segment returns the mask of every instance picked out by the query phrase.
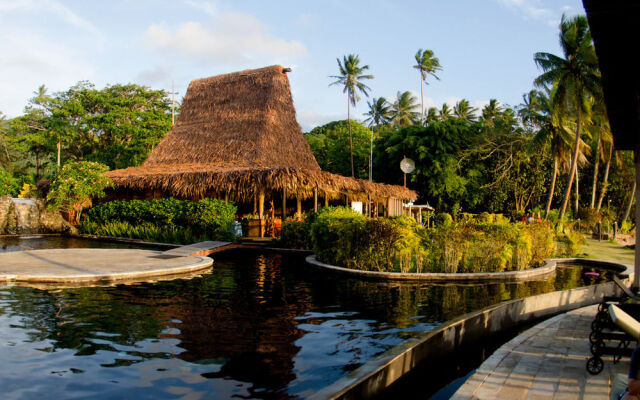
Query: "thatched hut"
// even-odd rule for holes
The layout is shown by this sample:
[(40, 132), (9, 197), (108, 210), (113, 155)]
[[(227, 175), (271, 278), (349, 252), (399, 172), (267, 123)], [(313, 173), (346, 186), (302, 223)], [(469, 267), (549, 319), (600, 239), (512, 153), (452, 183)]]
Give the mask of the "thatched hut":
[(387, 215), (402, 214), (402, 202), (416, 199), (416, 193), (404, 187), (374, 183), (321, 171), (297, 122), (287, 74), (290, 70), (277, 65), (194, 80), (190, 83), (176, 123), (141, 166), (111, 171), (106, 174), (114, 181), (116, 197), (157, 198), (165, 196), (194, 199), (213, 197), (233, 200), (241, 204), (256, 203), (262, 216), (265, 196), (282, 203), (282, 208), (278, 207), (278, 214), (286, 215), (286, 199), (296, 198), (299, 213), (303, 199), (314, 199), (312, 207), (317, 208), (318, 198), (344, 203), (372, 200), (373, 204), (382, 203)]

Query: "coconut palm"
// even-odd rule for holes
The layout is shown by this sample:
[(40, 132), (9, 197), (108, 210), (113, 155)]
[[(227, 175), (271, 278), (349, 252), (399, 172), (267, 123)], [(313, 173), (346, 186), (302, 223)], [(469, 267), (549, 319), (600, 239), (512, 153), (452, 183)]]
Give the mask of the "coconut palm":
[(458, 118), (463, 120), (467, 122), (471, 122), (475, 121), (477, 109), (471, 106), (468, 100), (462, 99), (457, 102), (453, 109), (453, 114)]
[[(591, 209), (595, 209), (599, 164), (600, 160), (605, 161), (609, 158), (606, 149), (611, 148), (613, 139), (606, 114), (606, 111), (602, 102), (598, 102), (592, 109), (591, 123), (586, 128), (592, 138), (595, 145), (595, 150), (594, 155), (595, 159), (594, 164), (594, 171), (592, 189), (592, 195), (590, 207)], [(600, 192), (606, 192), (605, 188), (607, 181), (605, 180), (603, 187)], [(608, 163), (606, 178), (608, 179)]]
[(396, 99), (392, 105), (391, 110), (392, 119), (394, 126), (405, 126), (414, 124), (418, 119), (418, 113), (414, 111), (417, 107), (416, 98), (408, 91), (403, 92), (398, 92)]
[(424, 121), (422, 121), (426, 124), (430, 124), (439, 120), (438, 113), (438, 109), (435, 107), (431, 107), (427, 110), (427, 114)]
[(557, 176), (560, 169), (564, 170), (567, 169), (567, 161), (569, 158), (572, 135), (569, 128), (565, 126), (560, 108), (553, 100), (553, 96), (548, 92), (540, 92), (533, 90), (526, 96), (525, 103), (525, 107), (519, 110), (520, 116), (524, 123), (529, 124), (536, 129), (535, 135), (531, 143), (531, 150), (538, 151), (546, 146), (550, 146), (552, 156), (554, 164), (553, 174), (545, 210), (545, 219), (548, 216), (554, 194)]
[(415, 59), (417, 64), (412, 67), (419, 70), (420, 75), (421, 101), (421, 121), (424, 121), (424, 106), (423, 87), (426, 82), (427, 77), (430, 75), (439, 80), (439, 78), (435, 72), (442, 69), (438, 58), (434, 57), (434, 52), (431, 50), (425, 50), (419, 49), (415, 55)]
[(534, 57), (535, 63), (543, 70), (543, 74), (534, 80), (534, 84), (538, 87), (548, 87), (555, 84), (554, 94), (555, 102), (564, 106), (567, 113), (575, 113), (575, 137), (567, 187), (560, 214), (560, 219), (564, 218), (577, 168), (582, 124), (583, 126), (582, 115), (587, 105), (586, 98), (599, 94), (599, 85), (600, 81), (596, 56), (586, 17), (580, 15), (570, 18), (563, 15), (560, 25), (560, 42), (564, 57), (542, 52), (536, 53)]
[(482, 112), (482, 119), (491, 126), (495, 118), (499, 116), (503, 111), (501, 104), (495, 99), (490, 99), (488, 104), (483, 107)]
[(443, 103), (442, 107), (438, 112), (438, 117), (441, 121), (445, 121), (446, 120), (450, 117), (452, 116), (452, 111), (450, 107), (447, 103)]
[(391, 109), (390, 105), (384, 97), (374, 98), (373, 97), (372, 102), (367, 102), (369, 109), (368, 113), (363, 114), (368, 117), (363, 121), (367, 123), (370, 128), (374, 126), (379, 127), (383, 124), (389, 123), (391, 119)]
[(360, 92), (368, 97), (367, 91), (371, 89), (362, 82), (362, 80), (373, 79), (373, 75), (365, 75), (364, 72), (369, 69), (368, 65), (360, 66), (359, 56), (354, 54), (343, 56), (343, 60), (337, 59), (339, 70), (339, 75), (329, 77), (337, 80), (329, 86), (341, 84), (344, 88), (342, 93), (347, 93), (348, 125), (350, 147), (351, 165), (352, 177), (355, 177), (354, 163), (353, 158), (353, 144), (350, 119), (350, 108), (352, 104), (355, 107), (360, 98), (358, 92)]

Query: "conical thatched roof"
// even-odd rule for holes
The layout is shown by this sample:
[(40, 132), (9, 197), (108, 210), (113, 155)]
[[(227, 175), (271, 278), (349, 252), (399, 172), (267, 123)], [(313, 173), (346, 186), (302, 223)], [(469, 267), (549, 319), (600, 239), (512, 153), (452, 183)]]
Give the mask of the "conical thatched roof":
[(296, 119), (286, 70), (279, 65), (251, 70), (193, 80), (189, 86), (176, 124), (151, 153), (144, 166), (174, 164), (197, 163), (243, 167), (289, 167), (321, 170), (316, 161)]
[(227, 193), (231, 199), (245, 200), (261, 191), (274, 191), (286, 189), (288, 193), (306, 198), (312, 196), (314, 189), (335, 198), (346, 194), (356, 198), (377, 197), (392, 197), (410, 200), (417, 199), (416, 193), (401, 186), (378, 184), (321, 171), (296, 120), (286, 69), (278, 65), (195, 80), (190, 83), (177, 122), (152, 152), (142, 166), (107, 172), (117, 188), (141, 190), (159, 189), (168, 194), (181, 197), (205, 197), (214, 193)]

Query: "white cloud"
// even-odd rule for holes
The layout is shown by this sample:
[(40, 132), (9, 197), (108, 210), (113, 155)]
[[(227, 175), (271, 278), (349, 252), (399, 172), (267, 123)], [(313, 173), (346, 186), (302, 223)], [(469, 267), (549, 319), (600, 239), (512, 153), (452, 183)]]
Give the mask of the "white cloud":
[(184, 3), (190, 6), (203, 12), (208, 15), (213, 16), (216, 14), (217, 8), (216, 4), (212, 1), (203, 1), (189, 0), (185, 0)]
[(44, 12), (53, 14), (70, 25), (90, 32), (96, 34), (100, 34), (99, 30), (89, 21), (81, 17), (67, 7), (56, 0), (0, 0), (0, 14), (18, 11), (26, 11), (30, 13), (37, 12)]
[(523, 14), (526, 18), (534, 20), (539, 20), (553, 26), (557, 25), (560, 19), (558, 14), (552, 10), (541, 6), (539, 0), (495, 0), (499, 3), (507, 7), (518, 11)]
[(210, 23), (206, 25), (196, 22), (186, 22), (174, 30), (162, 25), (151, 25), (144, 34), (144, 43), (155, 50), (172, 54), (181, 54), (202, 62), (213, 62), (227, 64), (247, 63), (258, 60), (262, 64), (273, 62), (288, 62), (292, 59), (307, 55), (307, 51), (304, 45), (297, 41), (288, 41), (277, 37), (270, 33), (268, 27), (254, 17), (249, 15), (235, 12), (226, 12), (215, 15)]
[(44, 36), (12, 27), (0, 33), (0, 53), (5, 54), (0, 60), (0, 69), (3, 73), (0, 77), (0, 85), (3, 89), (3, 95), (0, 99), (0, 110), (13, 117), (21, 114), (28, 99), (32, 97), (34, 92), (40, 85), (45, 84), (50, 92), (64, 90), (80, 80), (91, 80), (95, 74), (95, 68), (83, 60), (82, 55), (59, 43)]

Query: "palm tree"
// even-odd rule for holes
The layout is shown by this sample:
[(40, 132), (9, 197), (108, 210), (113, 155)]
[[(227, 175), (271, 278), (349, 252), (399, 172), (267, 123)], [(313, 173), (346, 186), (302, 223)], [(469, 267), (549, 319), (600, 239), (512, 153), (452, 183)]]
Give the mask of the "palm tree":
[(477, 109), (471, 106), (468, 100), (464, 99), (458, 101), (454, 107), (453, 112), (455, 116), (467, 122), (473, 122), (476, 118), (475, 114), (477, 111)]
[(405, 126), (414, 124), (418, 119), (418, 113), (414, 111), (417, 108), (416, 99), (408, 90), (404, 92), (398, 92), (396, 99), (392, 105), (391, 110), (392, 119), (395, 126)]
[(570, 145), (572, 134), (569, 129), (565, 126), (560, 109), (553, 100), (553, 96), (548, 91), (545, 93), (533, 90), (525, 97), (525, 107), (520, 108), (519, 114), (523, 122), (532, 126), (537, 129), (534, 137), (531, 143), (531, 150), (538, 151), (548, 145), (550, 146), (552, 156), (554, 164), (553, 175), (550, 187), (545, 210), (545, 218), (547, 218), (549, 213), (554, 194), (557, 176), (560, 168), (567, 169), (566, 163), (570, 149)]
[[(597, 186), (599, 166), (600, 160), (606, 161), (608, 157), (605, 151), (606, 148), (611, 146), (613, 140), (603, 102), (599, 102), (594, 105), (591, 120), (591, 124), (586, 128), (592, 136), (596, 148), (594, 156), (595, 156), (593, 181), (592, 190), (592, 195), (590, 207), (591, 209), (595, 208)], [(607, 179), (608, 177), (608, 167), (607, 169)], [(606, 185), (606, 181), (603, 183)]]
[(535, 63), (543, 70), (543, 74), (534, 80), (534, 84), (538, 87), (547, 87), (555, 84), (554, 95), (556, 104), (561, 104), (569, 111), (575, 112), (576, 118), (576, 130), (567, 187), (560, 214), (560, 220), (564, 217), (569, 200), (578, 162), (578, 156), (581, 137), (582, 115), (587, 98), (592, 95), (597, 95), (599, 91), (599, 75), (596, 56), (586, 17), (580, 15), (570, 18), (563, 15), (560, 25), (560, 42), (564, 58), (550, 53), (536, 53), (534, 57)]
[(360, 66), (359, 56), (354, 54), (350, 54), (343, 57), (342, 63), (340, 59), (336, 59), (339, 67), (339, 75), (330, 77), (337, 80), (328, 86), (340, 84), (344, 86), (343, 93), (347, 93), (348, 119), (348, 126), (350, 147), (351, 165), (352, 177), (355, 177), (354, 163), (353, 158), (353, 144), (350, 119), (350, 106), (353, 105), (354, 107), (359, 99), (358, 91), (362, 92), (365, 96), (369, 97), (367, 91), (371, 89), (360, 80), (373, 79), (373, 75), (365, 75), (364, 72), (369, 69), (369, 65)]
[[(379, 99), (374, 98), (371, 102), (367, 102), (369, 109), (369, 111), (363, 115), (369, 116), (365, 120), (371, 129), (375, 125), (378, 129), (381, 124), (389, 123), (391, 119), (391, 112), (390, 105), (384, 97), (377, 98)], [(372, 169), (373, 147), (373, 130), (371, 130), (370, 150), (369, 171), (369, 181), (372, 181)]]
[(452, 111), (450, 107), (447, 103), (443, 103), (442, 107), (438, 112), (438, 117), (441, 121), (445, 121), (446, 120), (450, 117), (452, 116)]
[(424, 123), (429, 124), (439, 120), (438, 113), (438, 109), (435, 107), (431, 107), (427, 110), (427, 114)]
[(373, 127), (374, 126), (379, 127), (383, 124), (389, 123), (391, 119), (391, 110), (390, 105), (384, 97), (374, 98), (373, 97), (372, 102), (367, 102), (369, 109), (368, 113), (363, 114), (368, 117), (363, 122), (367, 122), (369, 127)]
[(0, 111), (0, 141), (2, 144), (6, 158), (6, 162), (7, 164), (11, 162), (11, 158), (8, 150), (9, 142), (9, 124), (4, 114)]
[(482, 119), (490, 125), (492, 125), (495, 118), (499, 116), (503, 111), (502, 107), (499, 102), (495, 99), (490, 99), (488, 104), (483, 107), (482, 112)]
[(415, 55), (415, 59), (417, 64), (412, 67), (419, 70), (420, 75), (421, 99), (421, 121), (424, 121), (424, 110), (423, 87), (426, 82), (426, 78), (430, 75), (439, 80), (439, 77), (435, 73), (443, 68), (440, 65), (438, 58), (434, 57), (434, 52), (431, 50), (425, 50), (419, 49)]

